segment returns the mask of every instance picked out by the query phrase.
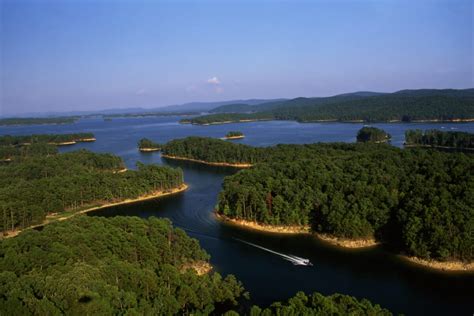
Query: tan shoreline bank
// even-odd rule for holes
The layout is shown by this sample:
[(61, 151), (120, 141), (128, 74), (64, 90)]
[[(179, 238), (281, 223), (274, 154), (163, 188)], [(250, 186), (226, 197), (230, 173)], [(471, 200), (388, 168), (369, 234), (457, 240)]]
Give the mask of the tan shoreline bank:
[(22, 229), (11, 231), (4, 232), (3, 236), (0, 235), (0, 240), (3, 238), (9, 238), (14, 237), (21, 233), (21, 232), (43, 226), (57, 221), (61, 221), (69, 219), (77, 215), (86, 213), (114, 206), (129, 204), (132, 204), (138, 202), (157, 198), (170, 195), (179, 193), (184, 191), (188, 189), (188, 184), (184, 184), (176, 188), (170, 190), (158, 191), (148, 194), (132, 199), (127, 199), (117, 202), (111, 202), (77, 211), (67, 215), (63, 216), (56, 213), (47, 215), (45, 220), (42, 223), (35, 225)]
[(228, 163), (212, 162), (208, 162), (203, 160), (199, 160), (195, 159), (168, 155), (164, 154), (160, 155), (165, 158), (173, 159), (177, 160), (190, 161), (209, 165), (218, 166), (234, 167), (239, 168), (249, 168), (253, 166), (252, 164), (240, 163)]
[[(296, 234), (304, 234), (313, 235), (322, 240), (340, 247), (353, 249), (373, 247), (379, 244), (373, 239), (356, 239), (354, 240), (334, 237), (323, 234), (311, 233), (309, 231), (309, 226), (287, 226), (265, 225), (250, 221), (233, 219), (214, 212), (217, 219), (238, 226), (246, 227), (256, 230), (275, 233)], [(414, 263), (429, 268), (437, 270), (456, 272), (474, 271), (474, 262), (449, 261), (445, 262), (430, 260), (426, 260), (415, 257), (410, 257), (402, 255), (396, 255), (400, 258), (411, 263)]]
[[(49, 142), (47, 143), (51, 145), (62, 146), (73, 145), (79, 142), (92, 142), (96, 141), (96, 138), (84, 138), (82, 139), (76, 139), (72, 141), (62, 142)], [(21, 145), (30, 145), (30, 143), (24, 143)]]
[(222, 221), (229, 222), (236, 225), (246, 227), (257, 230), (268, 232), (290, 234), (303, 234), (314, 235), (320, 239), (330, 243), (334, 245), (346, 248), (354, 248), (352, 249), (370, 247), (374, 246), (378, 244), (374, 239), (350, 239), (338, 238), (323, 234), (314, 233), (310, 231), (310, 226), (296, 226), (274, 225), (261, 224), (256, 222), (230, 218), (215, 212), (215, 216)]
[(474, 271), (474, 262), (450, 261), (445, 262), (432, 260), (427, 260), (415, 257), (411, 257), (402, 255), (399, 255), (402, 259), (422, 266), (427, 267), (438, 270), (449, 271)]
[(150, 152), (159, 151), (162, 149), (158, 148), (139, 148), (139, 151), (144, 152)]
[(229, 140), (239, 139), (243, 139), (245, 136), (243, 135), (241, 136), (225, 136), (224, 139)]
[(180, 270), (183, 274), (186, 270), (193, 269), (197, 275), (200, 276), (207, 274), (212, 271), (213, 267), (212, 266), (209, 262), (205, 261), (198, 261), (190, 263), (189, 263), (182, 265)]

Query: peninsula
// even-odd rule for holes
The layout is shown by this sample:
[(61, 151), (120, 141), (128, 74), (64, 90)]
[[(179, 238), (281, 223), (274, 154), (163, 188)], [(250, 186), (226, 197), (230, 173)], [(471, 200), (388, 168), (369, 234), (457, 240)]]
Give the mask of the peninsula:
[[(305, 145), (281, 145), (263, 148), (231, 143), (209, 138), (191, 137), (172, 141), (164, 145), (164, 153), (188, 160), (198, 160), (202, 163), (223, 164), (229, 163), (250, 164), (254, 167), (224, 178), (223, 189), (219, 196), (216, 212), (225, 219), (244, 226), (267, 231), (294, 233), (309, 232), (317, 234), (321, 239), (346, 247), (359, 247), (372, 246), (383, 241), (383, 245), (409, 257), (416, 257), (442, 269), (470, 268), (473, 260), (470, 250), (469, 235), (470, 204), (468, 189), (473, 177), (469, 169), (474, 157), (458, 153), (448, 153), (418, 149), (403, 150), (386, 144), (368, 143), (347, 144), (335, 143), (325, 143)], [(430, 161), (430, 171), (425, 173), (424, 161)], [(388, 235), (384, 229), (387, 225), (396, 229)], [(444, 217), (449, 217), (450, 226), (445, 223)], [(421, 198), (425, 201), (422, 205), (415, 202)], [(443, 202), (452, 205), (448, 210)], [(423, 227), (437, 227), (432, 231)], [(443, 201), (434, 196), (444, 196)], [(415, 227), (413, 221), (419, 221)]]

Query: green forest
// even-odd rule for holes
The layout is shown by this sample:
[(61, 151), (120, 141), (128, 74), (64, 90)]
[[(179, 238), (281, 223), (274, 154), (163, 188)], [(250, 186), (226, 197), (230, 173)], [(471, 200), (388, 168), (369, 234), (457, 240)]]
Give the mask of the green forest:
[(232, 275), (223, 277), (217, 272), (198, 275), (190, 266), (209, 261), (209, 255), (201, 249), (197, 240), (188, 237), (184, 231), (173, 227), (169, 220), (156, 218), (142, 219), (135, 217), (114, 217), (110, 218), (79, 216), (66, 222), (58, 222), (45, 226), (42, 231), (29, 230), (16, 237), (0, 241), (0, 313), (7, 315), (110, 315), (114, 314), (139, 315), (207, 315), (212, 314), (241, 315), (327, 315), (342, 314), (363, 315), (392, 315), (389, 311), (364, 299), (358, 300), (350, 296), (338, 294), (327, 296), (316, 293), (307, 296), (300, 292), (286, 302), (276, 302), (265, 308), (255, 306), (249, 307), (248, 296), (240, 282)]
[(474, 253), (474, 156), (461, 153), (446, 153), (433, 150), (413, 149), (400, 149), (384, 144), (359, 143), (355, 144), (336, 143), (301, 145), (280, 145), (264, 148), (259, 148), (207, 138), (190, 137), (185, 139), (173, 140), (164, 146), (164, 152), (172, 155), (214, 162), (253, 163), (254, 167), (225, 178), (222, 191), (219, 196), (217, 211), (230, 217), (277, 225), (311, 225), (313, 231), (346, 238), (374, 238), (406, 254), (441, 260), (473, 260)]
[(232, 276), (222, 277), (217, 273), (199, 276), (191, 269), (184, 269), (191, 264), (209, 260), (209, 256), (200, 247), (197, 241), (187, 236), (183, 230), (173, 228), (169, 220), (153, 218), (146, 220), (133, 217), (119, 217), (109, 218), (80, 216), (71, 220), (48, 225), (41, 231), (29, 230), (14, 238), (0, 241), (0, 313), (7, 315), (112, 315), (116, 314), (137, 315), (165, 315), (201, 313), (208, 314), (216, 309), (233, 307), (244, 293), (242, 285)]
[(34, 143), (28, 146), (10, 146), (12, 145), (4, 146), (0, 146), (0, 162), (9, 161), (28, 158), (34, 156), (44, 156), (53, 155), (58, 152), (57, 146), (52, 144), (44, 143)]
[[(0, 165), (0, 231), (6, 231), (25, 228), (43, 222), (47, 215), (53, 213), (72, 212), (94, 205), (134, 198), (153, 192), (167, 190), (180, 186), (183, 182), (183, 170), (155, 165), (145, 165), (138, 162), (138, 169), (120, 172), (124, 167), (123, 161), (119, 157), (109, 154), (98, 154), (83, 150), (73, 152), (43, 156), (38, 152), (19, 160), (14, 160), (7, 164)], [(36, 148), (31, 145), (24, 148)]]
[(33, 125), (54, 124), (68, 124), (73, 123), (79, 118), (75, 117), (55, 117), (53, 118), (6, 118), (0, 119), (0, 126), (3, 125)]
[(391, 135), (387, 133), (383, 130), (378, 128), (372, 127), (362, 127), (358, 132), (356, 138), (358, 143), (359, 142), (372, 142), (377, 143), (386, 142), (390, 140), (391, 139)]
[(94, 133), (74, 133), (72, 134), (40, 134), (26, 135), (16, 136), (8, 135), (0, 136), (0, 146), (19, 146), (37, 143), (47, 143), (58, 144), (66, 142), (81, 142), (79, 141), (94, 139)]
[(142, 150), (145, 149), (159, 149), (163, 146), (147, 138), (143, 138), (139, 140), (138, 144), (138, 148)]
[(407, 122), (428, 120), (439, 121), (447, 121), (459, 119), (474, 119), (474, 89), (465, 90), (406, 90), (388, 94), (347, 94), (321, 98), (300, 98), (284, 101), (264, 103), (250, 108), (236, 105), (231, 109), (236, 112), (240, 109), (246, 113), (222, 113), (225, 109), (216, 109), (214, 114), (201, 116), (186, 120), (187, 123), (200, 124), (205, 124), (229, 122), (238, 122), (244, 120), (295, 120), (301, 122), (324, 121), (353, 121), (376, 122), (399, 121)]
[(453, 131), (425, 130), (427, 131), (417, 130), (407, 130), (405, 133), (405, 145), (420, 146), (445, 147), (461, 149), (474, 149), (474, 134), (472, 133)]

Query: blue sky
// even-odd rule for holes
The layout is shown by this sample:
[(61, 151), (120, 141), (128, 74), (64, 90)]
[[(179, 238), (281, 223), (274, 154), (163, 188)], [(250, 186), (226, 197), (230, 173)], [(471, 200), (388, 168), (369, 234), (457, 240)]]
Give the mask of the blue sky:
[(447, 0), (390, 1), (386, 0), (268, 1), (47, 1), (1, 0), (1, 115), (30, 112), (84, 110), (124, 107), (154, 107), (193, 101), (210, 101), (234, 99), (324, 96), (359, 90), (392, 91), (409, 88), (466, 88), (474, 86), (473, 55), (473, 1)]

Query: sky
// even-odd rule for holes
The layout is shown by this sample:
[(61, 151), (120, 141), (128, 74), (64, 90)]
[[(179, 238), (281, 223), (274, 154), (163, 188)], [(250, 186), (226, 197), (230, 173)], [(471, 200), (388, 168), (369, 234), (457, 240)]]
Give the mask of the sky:
[(254, 98), (281, 98), (325, 96), (361, 90), (388, 92), (404, 89), (433, 88), (469, 88), (474, 86), (473, 38), (474, 0), (406, 0), (248, 1), (146, 1), (78, 0), (50, 1), (0, 0), (1, 36), (0, 77), (0, 116), (34, 112), (88, 110), (134, 107), (150, 108), (195, 101), (213, 101)]

